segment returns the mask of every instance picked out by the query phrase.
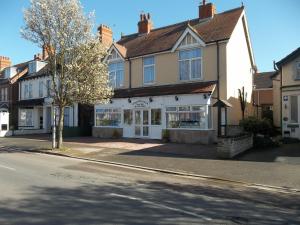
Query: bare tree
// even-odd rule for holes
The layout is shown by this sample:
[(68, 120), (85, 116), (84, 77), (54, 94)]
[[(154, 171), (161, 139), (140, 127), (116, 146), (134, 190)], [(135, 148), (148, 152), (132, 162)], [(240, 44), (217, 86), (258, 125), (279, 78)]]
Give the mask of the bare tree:
[(65, 107), (75, 103), (80, 103), (91, 104), (107, 102), (112, 95), (112, 90), (109, 84), (107, 65), (101, 60), (106, 56), (107, 52), (105, 46), (100, 42), (98, 37), (92, 33), (93, 25), (93, 14), (85, 15), (83, 9), (79, 0), (32, 0), (29, 8), (24, 11), (25, 26), (21, 29), (21, 33), (24, 38), (36, 44), (40, 47), (45, 47), (49, 57), (47, 58), (49, 73), (52, 79), (51, 91), (54, 103), (59, 110), (58, 129), (58, 143), (57, 148), (61, 148), (63, 141), (64, 111)]
[(247, 104), (247, 92), (245, 92), (245, 88), (243, 86), (242, 89), (238, 89), (239, 97), (240, 104), (242, 112), (242, 118), (244, 121), (245, 116), (245, 112)]

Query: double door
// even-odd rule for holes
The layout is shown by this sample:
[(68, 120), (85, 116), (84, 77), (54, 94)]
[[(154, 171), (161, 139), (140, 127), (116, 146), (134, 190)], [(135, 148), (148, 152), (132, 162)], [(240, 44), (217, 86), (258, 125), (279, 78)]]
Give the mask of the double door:
[(149, 110), (147, 109), (135, 109), (134, 112), (134, 131), (135, 137), (140, 138), (150, 137), (149, 136), (150, 116)]

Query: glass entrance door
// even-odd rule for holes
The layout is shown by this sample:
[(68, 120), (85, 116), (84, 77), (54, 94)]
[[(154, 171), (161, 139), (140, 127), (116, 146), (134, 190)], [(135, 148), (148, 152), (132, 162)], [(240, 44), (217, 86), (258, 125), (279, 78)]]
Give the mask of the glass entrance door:
[(135, 127), (134, 125), (135, 132), (135, 136), (138, 137), (148, 137), (149, 135), (149, 110), (135, 110), (134, 115), (134, 121)]

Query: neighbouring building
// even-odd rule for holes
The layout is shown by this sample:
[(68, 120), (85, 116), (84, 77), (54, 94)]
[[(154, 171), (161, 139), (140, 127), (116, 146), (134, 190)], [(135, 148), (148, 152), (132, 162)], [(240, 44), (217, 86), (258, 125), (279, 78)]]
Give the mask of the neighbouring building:
[(18, 100), (18, 80), (27, 73), (27, 62), (21, 63), (22, 64), (11, 65), (11, 61), (8, 57), (0, 56), (0, 136), (4, 136), (11, 135), (11, 131), (17, 128), (17, 123), (18, 113), (17, 109), (16, 104)]
[(273, 115), (274, 113), (278, 113), (280, 111), (274, 111), (273, 108), (274, 97), (273, 92), (273, 77), (276, 72), (273, 71), (269, 72), (255, 73), (253, 77), (253, 103), (256, 109), (255, 110), (256, 116), (259, 118), (265, 118), (269, 119), (273, 121), (274, 116)]
[(280, 83), (279, 94), (277, 92), (278, 99), (276, 104), (281, 106), (281, 119), (283, 136), (287, 137), (291, 137), (300, 139), (300, 47), (278, 62), (276, 64), (278, 68), (278, 72), (274, 78), (277, 84)]
[(95, 105), (95, 125), (93, 129), (93, 137), (104, 137), (121, 136), (127, 138), (138, 138), (161, 139), (164, 130), (168, 130), (169, 139), (174, 142), (199, 143), (211, 143), (216, 141), (217, 137), (228, 133), (229, 125), (238, 125), (242, 115), (238, 98), (238, 89), (244, 87), (248, 95), (248, 105), (246, 115), (253, 114), (251, 99), (252, 93), (252, 78), (256, 67), (253, 55), (244, 6), (220, 13), (216, 13), (215, 5), (204, 2), (199, 7), (199, 16), (194, 19), (154, 29), (150, 14), (141, 14), (138, 24), (138, 32), (130, 35), (123, 35), (119, 41), (113, 42), (112, 31), (109, 27), (101, 25), (99, 30), (102, 42), (109, 46), (109, 56), (105, 59), (109, 66), (109, 75), (114, 91), (114, 95), (109, 104)]

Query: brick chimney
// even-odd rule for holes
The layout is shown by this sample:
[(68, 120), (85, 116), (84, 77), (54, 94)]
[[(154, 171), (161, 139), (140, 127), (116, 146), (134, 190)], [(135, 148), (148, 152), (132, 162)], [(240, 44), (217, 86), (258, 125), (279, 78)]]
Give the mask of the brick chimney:
[(146, 34), (150, 33), (150, 32), (153, 28), (153, 24), (151, 20), (150, 14), (149, 13), (147, 14), (140, 14), (140, 20), (138, 24), (138, 30), (139, 34)]
[(1, 56), (0, 57), (0, 71), (1, 71), (5, 68), (11, 66), (11, 61), (9, 57)]
[(200, 19), (211, 18), (216, 14), (216, 8), (214, 4), (210, 3), (206, 3), (206, 0), (203, 0), (202, 5), (199, 6), (199, 17)]
[(105, 46), (110, 47), (113, 42), (113, 33), (110, 27), (109, 27), (105, 25), (101, 24), (98, 28), (99, 33), (100, 37), (100, 40)]

